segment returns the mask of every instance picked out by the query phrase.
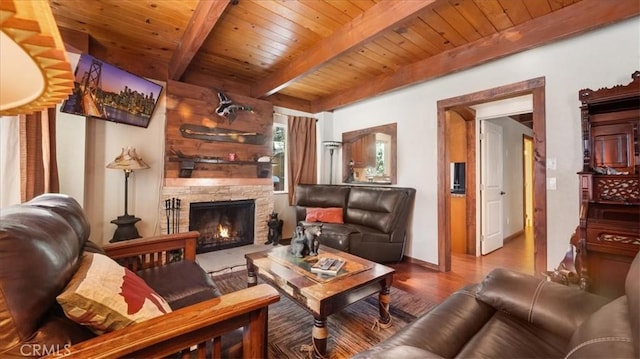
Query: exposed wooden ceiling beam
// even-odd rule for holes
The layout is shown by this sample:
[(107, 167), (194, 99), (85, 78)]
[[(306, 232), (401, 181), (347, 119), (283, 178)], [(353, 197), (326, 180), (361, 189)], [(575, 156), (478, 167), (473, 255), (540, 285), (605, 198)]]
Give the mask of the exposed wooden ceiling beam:
[(345, 25), (330, 36), (318, 42), (312, 49), (297, 57), (288, 65), (256, 84), (252, 88), (252, 96), (257, 98), (272, 95), (301, 77), (306, 75), (331, 60), (367, 42), (384, 31), (405, 21), (433, 4), (435, 0), (414, 1), (398, 0), (383, 0)]
[(222, 15), (230, 1), (228, 0), (218, 0), (214, 1), (208, 0), (200, 0), (195, 9), (190, 21), (176, 50), (173, 54), (169, 62), (168, 71), (169, 71), (168, 78), (174, 80), (179, 80), (182, 76), (196, 54)]
[(597, 0), (583, 0), (568, 7), (496, 34), (403, 67), (393, 74), (380, 76), (359, 84), (358, 87), (314, 101), (312, 107), (314, 113), (333, 110), (364, 99), (373, 97), (387, 92), (475, 66), (509, 55), (586, 32), (615, 22), (637, 16), (640, 12), (637, 0), (622, 0), (613, 2)]
[(277, 93), (264, 99), (270, 102), (275, 106), (278, 106), (286, 108), (306, 112), (311, 112), (311, 102), (306, 100), (285, 95)]

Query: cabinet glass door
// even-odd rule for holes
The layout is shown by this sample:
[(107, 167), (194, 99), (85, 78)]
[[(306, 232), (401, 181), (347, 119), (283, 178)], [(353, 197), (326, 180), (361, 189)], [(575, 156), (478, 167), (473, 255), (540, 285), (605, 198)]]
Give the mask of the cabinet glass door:
[(592, 127), (593, 149), (593, 167), (608, 167), (613, 168), (619, 171), (632, 171), (634, 165), (633, 148), (632, 143), (633, 127), (628, 124), (620, 124), (616, 125), (596, 126)]

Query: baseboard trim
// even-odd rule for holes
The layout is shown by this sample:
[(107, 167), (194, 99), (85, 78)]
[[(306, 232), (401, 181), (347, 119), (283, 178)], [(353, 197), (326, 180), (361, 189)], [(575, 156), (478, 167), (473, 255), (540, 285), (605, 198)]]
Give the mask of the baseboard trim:
[(402, 262), (406, 262), (411, 264), (415, 264), (426, 268), (432, 270), (436, 271), (440, 271), (438, 265), (433, 264), (422, 260), (417, 259), (404, 255), (402, 259)]

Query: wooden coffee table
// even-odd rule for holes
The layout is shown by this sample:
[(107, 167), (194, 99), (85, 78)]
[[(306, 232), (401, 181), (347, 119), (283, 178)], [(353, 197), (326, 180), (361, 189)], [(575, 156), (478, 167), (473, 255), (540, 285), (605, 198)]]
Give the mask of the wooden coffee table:
[(346, 264), (336, 277), (318, 275), (309, 271), (309, 267), (316, 261), (317, 257), (296, 258), (289, 253), (289, 246), (279, 246), (269, 250), (246, 254), (248, 274), (248, 285), (253, 286), (257, 284), (257, 276), (274, 287), (300, 306), (310, 312), (314, 318), (314, 326), (312, 330), (312, 338), (315, 354), (322, 357), (326, 356), (328, 329), (326, 325), (328, 316), (341, 310), (349, 305), (369, 296), (375, 293), (379, 293), (379, 303), (380, 321), (382, 325), (390, 323), (391, 319), (389, 312), (390, 296), (390, 289), (395, 269), (325, 246), (320, 246), (318, 258), (324, 256), (346, 259)]

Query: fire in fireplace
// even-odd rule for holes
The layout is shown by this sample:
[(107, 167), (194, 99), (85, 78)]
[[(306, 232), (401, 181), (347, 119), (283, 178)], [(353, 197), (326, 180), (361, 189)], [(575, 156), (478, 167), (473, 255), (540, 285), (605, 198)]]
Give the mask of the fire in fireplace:
[(237, 201), (201, 202), (194, 202), (190, 203), (189, 225), (189, 230), (196, 230), (200, 232), (196, 252), (200, 253), (253, 244), (254, 240), (254, 226), (255, 200), (239, 200)]

